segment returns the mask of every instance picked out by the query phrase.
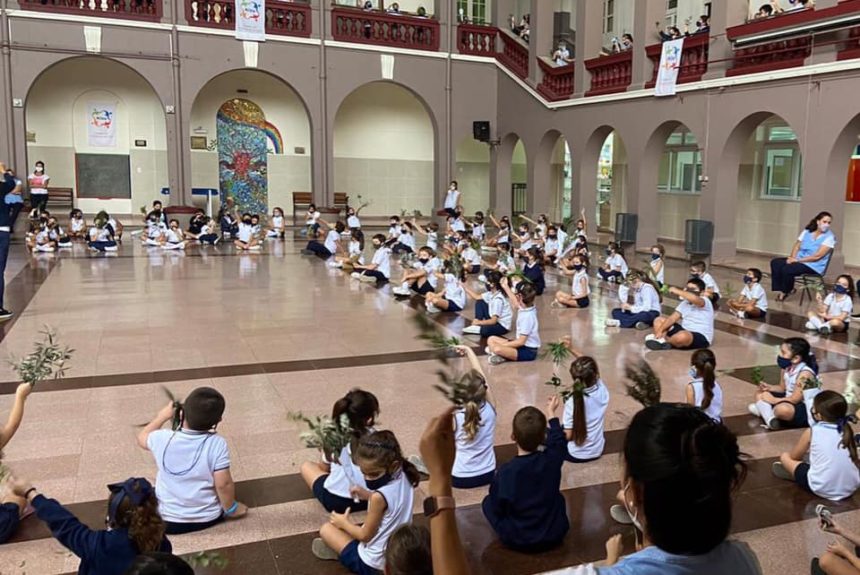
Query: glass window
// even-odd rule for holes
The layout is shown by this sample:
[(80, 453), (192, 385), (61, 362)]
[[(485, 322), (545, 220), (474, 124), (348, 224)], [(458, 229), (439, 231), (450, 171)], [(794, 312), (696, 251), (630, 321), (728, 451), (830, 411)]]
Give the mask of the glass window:
[(799, 150), (793, 146), (768, 146), (765, 150), (762, 189), (764, 197), (790, 199), (795, 199), (801, 196), (800, 180), (801, 174), (801, 159)]
[(665, 192), (688, 193), (701, 193), (702, 156), (694, 135), (682, 127), (672, 133), (667, 139), (665, 148), (658, 169), (658, 189)]
[(604, 27), (603, 31), (606, 35), (606, 33), (612, 33), (614, 29), (614, 0), (604, 0)]

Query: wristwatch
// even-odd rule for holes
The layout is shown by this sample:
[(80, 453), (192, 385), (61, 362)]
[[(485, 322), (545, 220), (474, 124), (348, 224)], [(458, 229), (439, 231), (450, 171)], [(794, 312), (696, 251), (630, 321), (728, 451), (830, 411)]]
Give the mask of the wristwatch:
[(452, 510), (456, 508), (456, 503), (454, 498), (450, 496), (431, 496), (424, 499), (423, 503), (424, 513), (428, 519), (433, 517), (443, 510), (450, 509)]

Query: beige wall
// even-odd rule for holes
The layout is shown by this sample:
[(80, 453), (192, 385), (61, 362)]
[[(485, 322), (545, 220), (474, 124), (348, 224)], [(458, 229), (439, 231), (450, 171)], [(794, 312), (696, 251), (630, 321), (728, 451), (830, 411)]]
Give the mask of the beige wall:
[(685, 220), (690, 219), (699, 219), (699, 194), (691, 194), (659, 192), (658, 197), (659, 224), (658, 233), (660, 238), (683, 240), (685, 233)]
[(844, 219), (848, 223), (845, 227), (845, 234), (843, 238), (838, 238), (845, 257), (846, 264), (854, 266), (860, 266), (860, 225), (856, 225), (860, 222), (860, 203), (846, 203)]
[[(29, 171), (36, 160), (44, 161), (53, 187), (76, 187), (75, 153), (88, 153), (130, 155), (132, 200), (115, 200), (105, 203), (95, 200), (81, 200), (78, 205), (87, 212), (103, 208), (118, 213), (136, 213), (140, 206), (160, 197), (160, 189), (168, 185), (165, 117), (159, 100), (147, 82), (131, 69), (118, 63), (98, 58), (75, 58), (61, 63), (45, 72), (33, 87), (26, 101), (26, 129), (35, 136), (35, 141), (27, 144)], [(116, 145), (112, 147), (91, 147), (87, 135), (88, 105), (91, 101), (116, 104)], [(134, 140), (146, 140), (146, 147), (135, 147)]]
[(489, 180), (490, 166), (490, 152), (487, 144), (468, 137), (460, 142), (456, 150), (456, 176), (461, 194), (461, 202), (467, 214), (473, 214), (476, 210), (481, 210), (486, 214), (490, 200), (490, 184)]
[[(191, 135), (204, 136), (210, 141), (217, 139), (216, 117), (218, 110), (224, 102), (234, 97), (241, 97), (252, 101), (261, 107), (268, 121), (278, 129), (283, 139), (283, 154), (268, 154), (268, 181), (269, 211), (276, 206), (282, 207), (288, 214), (292, 212), (291, 193), (295, 191), (311, 191), (311, 136), (309, 119), (303, 103), (293, 89), (279, 80), (263, 72), (252, 70), (237, 70), (214, 78), (200, 92), (192, 107), (191, 120)], [(220, 188), (217, 151), (191, 151), (192, 186), (198, 188)], [(194, 198), (202, 205), (203, 199)], [(236, 93), (241, 89), (248, 93)]]

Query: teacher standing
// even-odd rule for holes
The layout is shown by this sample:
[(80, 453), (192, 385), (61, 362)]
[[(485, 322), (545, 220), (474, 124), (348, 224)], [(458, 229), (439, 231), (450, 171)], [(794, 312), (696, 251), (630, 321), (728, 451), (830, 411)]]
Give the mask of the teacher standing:
[(824, 275), (836, 243), (836, 237), (830, 229), (832, 222), (832, 216), (829, 212), (823, 211), (813, 218), (801, 233), (794, 245), (789, 258), (776, 258), (771, 261), (772, 290), (778, 292), (777, 301), (783, 301), (794, 289), (795, 278), (802, 275), (811, 274)]
[(28, 176), (28, 183), (30, 191), (30, 198), (31, 208), (35, 216), (38, 217), (44, 212), (47, 205), (49, 196), (48, 187), (50, 178), (45, 172), (44, 162), (38, 160), (35, 164), (33, 173)]

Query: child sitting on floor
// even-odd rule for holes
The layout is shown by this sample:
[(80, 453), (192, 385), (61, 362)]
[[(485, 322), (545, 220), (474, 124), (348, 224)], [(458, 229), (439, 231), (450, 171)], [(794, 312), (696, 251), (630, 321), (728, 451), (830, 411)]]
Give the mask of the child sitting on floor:
[(470, 347), (462, 345), (456, 347), (457, 352), (465, 356), (469, 361), (471, 370), (467, 385), (469, 401), (454, 413), (454, 431), (456, 451), (452, 471), (452, 486), (459, 489), (471, 489), (489, 485), (495, 476), (496, 466), (496, 459), (494, 447), (494, 440), (496, 425), (496, 411), (490, 399), (490, 392), (486, 376), (476, 355)]
[(651, 260), (649, 263), (654, 280), (658, 289), (662, 287), (665, 282), (665, 247), (661, 244), (656, 244), (651, 247)]
[(274, 207), (266, 234), (268, 238), (284, 239), (286, 225), (283, 210), (279, 207)]
[[(360, 228), (352, 228), (348, 235), (347, 255), (336, 255), (333, 261), (327, 264), (331, 267), (341, 269), (348, 272), (352, 272), (356, 264), (361, 265), (365, 265), (365, 259), (363, 255), (364, 245), (364, 235)], [(347, 234), (342, 234), (342, 239), (347, 236)]]
[[(660, 315), (662, 308), (662, 296), (653, 282), (647, 275), (638, 270), (631, 270), (628, 275), (628, 286), (619, 286), (619, 297), (622, 301), (621, 306), (612, 310), (612, 318), (605, 320), (605, 326), (610, 327), (635, 328), (641, 330), (649, 329)], [(628, 302), (629, 290), (633, 290), (633, 303)]]
[(490, 336), (486, 350), (490, 356), (488, 360), (490, 364), (497, 365), (507, 361), (534, 361), (537, 357), (541, 342), (539, 334), (539, 326), (535, 301), (537, 294), (533, 285), (524, 281), (517, 284), (515, 289), (510, 288), (507, 278), (502, 278), (501, 285), (509, 299), (512, 309), (517, 309), (516, 330), (516, 339), (511, 340), (498, 336)]
[(157, 469), (156, 486), (160, 515), (165, 520), (167, 534), (181, 534), (199, 531), (215, 525), (226, 519), (235, 519), (246, 515), (247, 507), (235, 499), (235, 487), (230, 470), (230, 456), (226, 440), (215, 431), (221, 421), (225, 407), (224, 397), (216, 390), (208, 387), (199, 387), (191, 392), (180, 407), (180, 426), (177, 430), (161, 429), (164, 424), (174, 419), (175, 413), (174, 402), (169, 402), (137, 436), (138, 446), (152, 453)]
[(711, 301), (716, 309), (718, 306), (720, 298), (720, 289), (716, 281), (711, 274), (707, 273), (707, 264), (703, 261), (696, 261), (691, 264), (690, 273), (691, 277), (701, 279), (705, 285), (705, 294)]
[(87, 240), (87, 234), (86, 223), (84, 219), (83, 212), (79, 209), (75, 208), (70, 213), (70, 223), (69, 221), (70, 238), (78, 240)]
[(686, 388), (686, 403), (699, 408), (716, 422), (721, 422), (723, 399), (722, 389), (716, 379), (716, 357), (710, 349), (698, 349), (692, 354), (690, 362), (689, 375), (691, 379)]
[(407, 297), (411, 295), (413, 291), (419, 295), (424, 296), (432, 292), (436, 289), (438, 280), (437, 273), (441, 268), (442, 262), (436, 257), (436, 253), (430, 248), (425, 246), (418, 250), (418, 260), (413, 265), (411, 269), (405, 268), (401, 278), (399, 287), (395, 287), (392, 291), (396, 296)]
[(756, 268), (748, 268), (743, 279), (745, 285), (738, 297), (729, 299), (727, 303), (732, 313), (742, 320), (747, 317), (754, 318), (765, 318), (768, 307), (767, 295), (764, 289), (760, 284), (762, 277), (762, 273), (760, 269)]
[(237, 249), (241, 251), (254, 250), (258, 250), (262, 247), (259, 242), (259, 238), (255, 233), (255, 226), (253, 222), (253, 217), (248, 213), (244, 213), (238, 227), (234, 244)]
[(470, 289), (466, 283), (462, 284), (468, 296), (475, 300), (475, 318), (470, 325), (463, 329), (463, 334), (472, 335), (478, 335), (483, 338), (487, 338), (491, 336), (502, 336), (509, 332), (511, 326), (513, 314), (510, 303), (501, 286), (502, 274), (495, 270), (488, 270), (485, 275), (485, 280), (488, 290), (481, 295)]
[(558, 546), (563, 540), (569, 529), (565, 500), (560, 492), (561, 472), (567, 451), (565, 437), (556, 413), (560, 405), (559, 397), (554, 395), (547, 401), (545, 413), (532, 406), (521, 408), (514, 417), (512, 438), (517, 444), (517, 457), (500, 467), (482, 504), (484, 515), (505, 546), (521, 552), (541, 552)]
[(380, 233), (373, 236), (372, 241), (375, 251), (371, 263), (366, 265), (358, 264), (354, 264), (353, 268), (356, 270), (351, 275), (351, 277), (360, 281), (379, 284), (388, 282), (390, 278), (391, 270), (390, 256), (392, 251), (385, 244), (386, 237)]
[(606, 256), (603, 267), (598, 269), (598, 275), (605, 281), (621, 283), (627, 275), (628, 269), (628, 265), (624, 257), (622, 248), (617, 242), (609, 242), (606, 251)]
[(832, 332), (844, 332), (848, 330), (853, 310), (854, 282), (852, 276), (843, 274), (838, 277), (831, 293), (823, 299), (820, 292), (816, 292), (817, 310), (808, 312), (808, 320), (805, 326), (807, 330), (817, 331), (823, 335), (828, 335)]
[(544, 273), (542, 253), (538, 246), (533, 246), (528, 249), (525, 256), (527, 261), (522, 271), (523, 274), (526, 278), (534, 287), (537, 296), (542, 295), (546, 287)]
[(444, 269), (444, 273), (436, 270), (435, 274), (438, 279), (444, 281), (444, 290), (440, 293), (430, 291), (425, 296), (426, 313), (437, 313), (441, 311), (456, 312), (462, 311), (466, 302), (466, 293), (461, 284), (465, 279), (465, 271), (461, 267), (458, 274), (452, 259), (445, 260)]
[(574, 357), (569, 372), (573, 381), (579, 383), (572, 389), (572, 395), (565, 401), (562, 421), (567, 443), (566, 460), (573, 463), (584, 463), (598, 459), (602, 456), (605, 446), (604, 421), (610, 398), (608, 389), (601, 378), (598, 365), (594, 358), (582, 354), (570, 346), (570, 337), (566, 336), (563, 341)]
[(700, 278), (694, 278), (689, 279), (684, 290), (674, 287), (669, 288), (669, 292), (679, 298), (680, 302), (673, 313), (665, 317), (658, 317), (654, 322), (654, 333), (646, 336), (645, 345), (651, 350), (688, 349), (702, 349), (710, 346), (714, 336), (714, 309), (711, 300), (705, 292), (705, 284)]
[(574, 255), (570, 260), (570, 269), (565, 265), (560, 265), (559, 269), (564, 276), (573, 276), (570, 293), (559, 290), (556, 294), (554, 301), (552, 303), (553, 307), (560, 306), (578, 308), (587, 308), (590, 304), (589, 296), (590, 292), (587, 273), (588, 261), (586, 257), (581, 255)]

